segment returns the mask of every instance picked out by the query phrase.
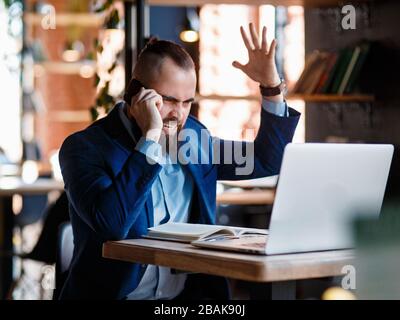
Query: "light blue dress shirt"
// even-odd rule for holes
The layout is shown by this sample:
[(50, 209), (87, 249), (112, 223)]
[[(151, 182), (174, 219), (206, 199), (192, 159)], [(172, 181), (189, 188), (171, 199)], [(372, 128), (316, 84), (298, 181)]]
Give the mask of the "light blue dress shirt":
[[(194, 187), (194, 183), (191, 175), (187, 173), (185, 168), (178, 164), (172, 164), (168, 155), (163, 157), (162, 168), (151, 188), (151, 194), (154, 211), (154, 226), (170, 221), (173, 222), (188, 222)], [(148, 265), (139, 286), (127, 298), (136, 300), (143, 299), (171, 299), (177, 296), (183, 290), (186, 278), (186, 274), (171, 274), (170, 268)], [(148, 148), (154, 143), (141, 138), (135, 148), (146, 155)]]
[[(190, 174), (179, 164), (173, 164), (168, 155), (164, 156), (161, 155), (161, 146), (155, 142), (147, 140), (143, 137), (137, 142), (133, 134), (130, 121), (126, 115), (125, 108), (120, 108), (120, 116), (123, 123), (133, 140), (137, 143), (135, 149), (141, 152), (155, 161), (162, 164), (162, 168), (151, 189), (151, 194), (154, 211), (154, 226), (170, 221), (177, 222), (187, 222), (189, 217), (194, 187), (194, 183)], [(172, 274), (170, 268), (148, 265), (144, 274), (138, 286), (127, 298), (136, 300), (173, 299), (183, 290), (187, 275), (185, 274)], [(286, 102), (280, 103), (276, 103), (263, 99), (262, 104), (264, 110), (279, 116), (288, 116), (288, 108)]]

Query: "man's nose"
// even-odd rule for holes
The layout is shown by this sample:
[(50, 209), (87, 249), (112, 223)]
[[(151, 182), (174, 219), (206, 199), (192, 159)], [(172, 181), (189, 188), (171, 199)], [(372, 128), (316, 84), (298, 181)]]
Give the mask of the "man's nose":
[(175, 117), (179, 119), (180, 119), (180, 117), (182, 113), (182, 109), (183, 107), (181, 102), (179, 102), (175, 104), (174, 105), (172, 108), (170, 113), (168, 114), (172, 117)]

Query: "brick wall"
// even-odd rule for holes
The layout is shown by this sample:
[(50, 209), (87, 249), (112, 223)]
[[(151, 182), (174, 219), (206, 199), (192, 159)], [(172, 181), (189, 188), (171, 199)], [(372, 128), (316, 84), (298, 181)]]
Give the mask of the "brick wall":
[[(66, 137), (74, 132), (86, 128), (90, 123), (89, 108), (94, 102), (96, 93), (92, 78), (84, 78), (77, 74), (65, 74), (45, 71), (41, 76), (35, 78), (35, 87), (40, 93), (43, 99), (45, 110), (37, 115), (35, 123), (36, 125), (35, 131), (46, 162), (51, 152), (59, 148)], [(80, 40), (85, 46), (84, 57), (93, 47), (93, 40), (98, 35), (98, 31), (97, 27), (81, 27), (79, 28), (67, 26), (58, 26), (54, 29), (45, 30), (38, 25), (26, 25), (28, 39), (40, 39), (45, 54), (50, 61), (62, 61), (61, 56), (69, 35), (74, 34), (78, 36)], [(54, 5), (57, 13), (69, 11), (71, 1), (57, 0), (49, 0), (47, 3)], [(27, 3), (27, 10), (32, 9), (32, 0)]]

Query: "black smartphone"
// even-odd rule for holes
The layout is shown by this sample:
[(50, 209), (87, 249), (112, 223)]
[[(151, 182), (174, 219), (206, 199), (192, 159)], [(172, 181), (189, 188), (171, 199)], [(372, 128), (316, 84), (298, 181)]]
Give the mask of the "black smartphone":
[(131, 104), (131, 101), (133, 97), (134, 96), (140, 91), (141, 87), (144, 87), (144, 85), (138, 80), (134, 78), (130, 81), (130, 82), (126, 90), (123, 98), (125, 102), (129, 105)]

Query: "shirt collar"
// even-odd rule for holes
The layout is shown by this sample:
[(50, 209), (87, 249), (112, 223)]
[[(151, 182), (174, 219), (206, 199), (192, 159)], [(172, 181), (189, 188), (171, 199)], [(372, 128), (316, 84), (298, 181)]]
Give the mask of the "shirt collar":
[(122, 107), (119, 108), (119, 115), (124, 126), (133, 140), (136, 145), (137, 141), (137, 140), (134, 135), (131, 121), (128, 117), (126, 113), (127, 107), (127, 105), (124, 101)]

